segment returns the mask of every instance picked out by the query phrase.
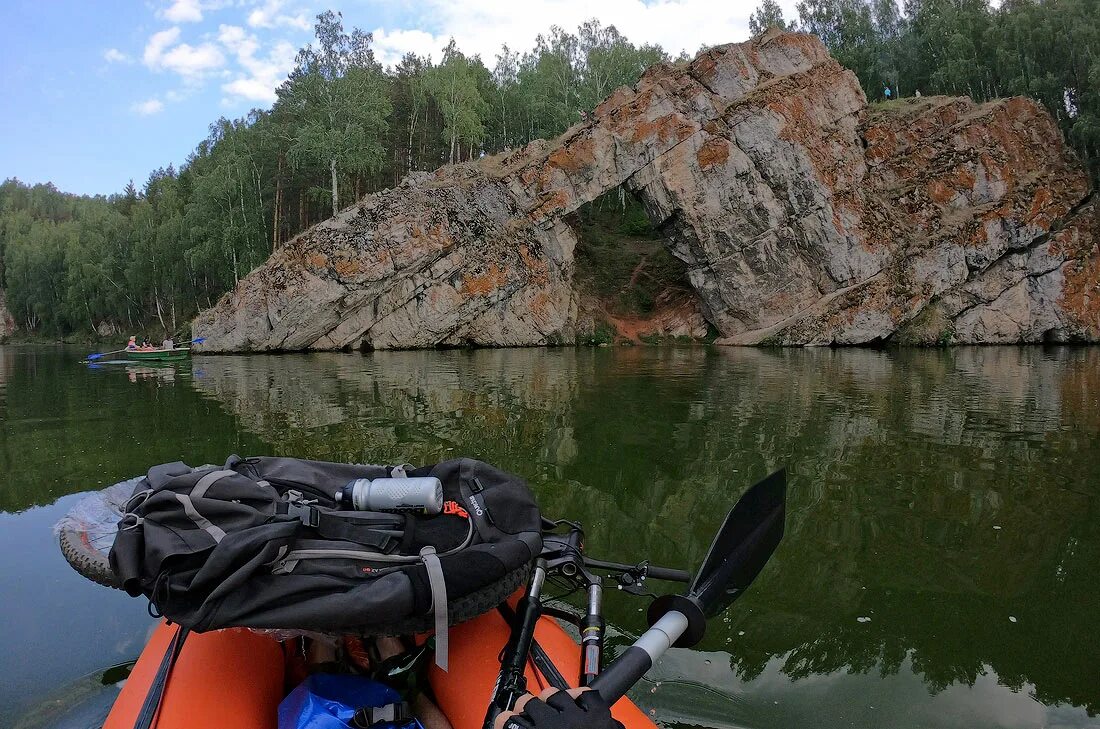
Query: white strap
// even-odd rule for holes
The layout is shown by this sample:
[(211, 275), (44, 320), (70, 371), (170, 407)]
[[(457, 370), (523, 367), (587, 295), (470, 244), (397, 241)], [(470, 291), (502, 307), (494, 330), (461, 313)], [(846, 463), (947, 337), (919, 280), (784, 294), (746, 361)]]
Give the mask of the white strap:
[(448, 671), (448, 622), (448, 607), (445, 580), (440, 561), (433, 546), (425, 546), (420, 553), (425, 565), (432, 595), (433, 609), (435, 628), (435, 664), (444, 671)]

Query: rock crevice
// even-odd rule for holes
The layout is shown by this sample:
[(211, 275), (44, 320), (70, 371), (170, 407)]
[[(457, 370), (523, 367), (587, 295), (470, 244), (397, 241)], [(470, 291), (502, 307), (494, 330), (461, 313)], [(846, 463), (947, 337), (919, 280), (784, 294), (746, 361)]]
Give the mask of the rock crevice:
[(892, 341), (923, 344), (1099, 340), (1100, 336), (1100, 229), (1086, 174), (1041, 106), (1021, 97), (977, 104), (968, 99), (932, 97), (869, 106), (853, 74), (839, 66), (814, 36), (771, 31), (749, 42), (712, 48), (688, 63), (653, 67), (633, 89), (618, 89), (587, 120), (553, 141), (540, 140), (514, 152), (411, 176), (396, 188), (371, 195), (294, 239), (195, 321), (194, 332), (213, 351), (537, 345), (576, 342), (590, 317), (574, 286), (576, 233), (566, 221), (572, 212), (620, 185), (639, 197), (672, 253), (682, 261), (699, 302), (676, 310), (701, 312), (728, 344), (837, 345)]

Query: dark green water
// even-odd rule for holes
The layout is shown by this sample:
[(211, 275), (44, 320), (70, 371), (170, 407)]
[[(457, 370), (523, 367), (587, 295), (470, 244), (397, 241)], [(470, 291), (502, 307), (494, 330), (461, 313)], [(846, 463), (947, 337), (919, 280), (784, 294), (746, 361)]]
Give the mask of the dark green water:
[[(688, 567), (702, 556), (712, 532), (744, 486), (783, 465), (790, 474), (787, 538), (753, 588), (711, 631), (698, 651), (679, 651), (667, 659), (639, 694), (665, 724), (726, 727), (1100, 727), (1100, 348), (970, 348), (947, 351), (623, 349), (476, 351), (200, 358), (176, 369), (81, 366), (73, 349), (0, 348), (0, 726), (81, 675), (136, 657), (150, 623), (144, 603), (86, 582), (67, 567), (49, 528), (74, 503), (73, 492), (102, 487), (165, 461), (220, 462), (229, 453), (269, 453), (336, 460), (421, 463), (470, 454), (526, 476), (547, 513), (584, 520), (592, 555)], [(628, 632), (643, 628), (639, 602), (610, 596), (607, 617)]]

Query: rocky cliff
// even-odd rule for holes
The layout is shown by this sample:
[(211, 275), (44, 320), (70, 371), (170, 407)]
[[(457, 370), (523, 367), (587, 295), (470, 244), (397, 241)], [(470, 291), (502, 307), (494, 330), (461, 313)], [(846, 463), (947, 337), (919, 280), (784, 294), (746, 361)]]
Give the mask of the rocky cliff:
[(746, 43), (712, 48), (689, 63), (651, 68), (633, 89), (618, 89), (591, 117), (556, 140), (535, 142), (516, 152), (412, 176), (396, 188), (369, 196), (288, 243), (193, 323), (207, 350), (225, 351), (546, 344), (575, 341), (583, 315), (573, 286), (576, 234), (567, 221), (578, 208), (620, 185), (639, 197), (676, 257), (685, 262), (699, 312), (732, 344), (826, 345), (897, 341), (909, 343), (1084, 341), (1100, 340), (1100, 228), (1086, 175), (1041, 106), (1019, 97), (980, 105), (965, 99), (932, 97), (869, 107), (853, 74), (842, 68), (813, 36), (772, 31)]
[(0, 288), (0, 343), (12, 335), (16, 329), (16, 324), (6, 304), (6, 296), (4, 291)]

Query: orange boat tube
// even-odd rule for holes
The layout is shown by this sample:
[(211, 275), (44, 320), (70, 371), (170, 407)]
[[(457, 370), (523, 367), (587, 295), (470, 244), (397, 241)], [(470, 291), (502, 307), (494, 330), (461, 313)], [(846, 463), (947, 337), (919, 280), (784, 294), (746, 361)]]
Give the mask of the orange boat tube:
[[(481, 729), (500, 668), (500, 654), (509, 637), (509, 626), (498, 611), (494, 610), (451, 629), (449, 655), (450, 672), (444, 672), (433, 664), (430, 670), (430, 681), (438, 704), (455, 729)], [(553, 618), (543, 616), (536, 625), (535, 636), (561, 674), (573, 685), (581, 675), (580, 647)], [(628, 729), (656, 729), (656, 725), (627, 697), (614, 704), (613, 715)], [(526, 673), (529, 690), (536, 695), (549, 684), (533, 671), (529, 662)]]
[[(284, 655), (280, 644), (270, 637), (244, 629), (227, 629), (188, 636), (168, 679), (156, 725), (157, 729), (195, 729), (201, 727), (223, 727), (227, 729), (277, 729), (277, 708), (284, 695)], [(132, 729), (162, 659), (177, 629), (161, 621), (154, 631), (121, 691), (104, 725), (104, 729)]]
[[(291, 686), (286, 686), (286, 661), (282, 645), (270, 637), (244, 629), (228, 629), (189, 635), (169, 676), (156, 725), (157, 729), (191, 729), (211, 727), (230, 729), (277, 729), (277, 708)], [(431, 666), (430, 679), (437, 703), (455, 729), (481, 729), (500, 666), (499, 655), (509, 636), (509, 626), (496, 610), (450, 629), (450, 673)], [(132, 729), (161, 661), (177, 629), (162, 622), (155, 629), (108, 716), (104, 729)], [(543, 616), (536, 627), (535, 636), (564, 677), (572, 681), (581, 674), (579, 647), (554, 619)], [(655, 729), (655, 724), (626, 697), (613, 706), (613, 714), (628, 729)], [(548, 684), (528, 666), (527, 677), (531, 691), (536, 694)]]

